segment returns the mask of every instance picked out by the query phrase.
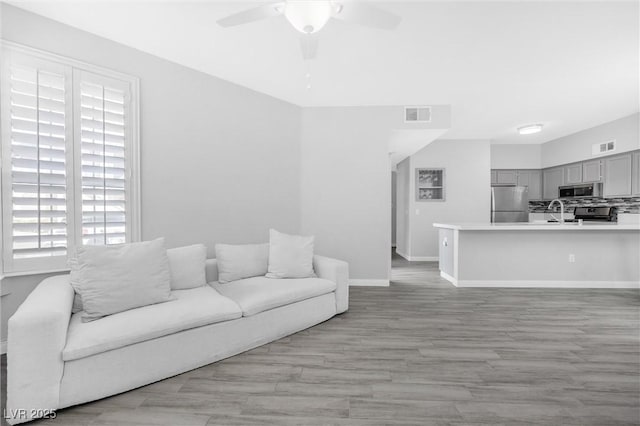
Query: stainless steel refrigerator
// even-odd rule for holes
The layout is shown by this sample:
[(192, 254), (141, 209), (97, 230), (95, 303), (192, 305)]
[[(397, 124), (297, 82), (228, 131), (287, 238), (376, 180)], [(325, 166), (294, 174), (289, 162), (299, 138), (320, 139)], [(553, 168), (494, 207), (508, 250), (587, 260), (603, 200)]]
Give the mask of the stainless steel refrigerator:
[(524, 186), (492, 186), (492, 201), (491, 222), (528, 222), (528, 188)]

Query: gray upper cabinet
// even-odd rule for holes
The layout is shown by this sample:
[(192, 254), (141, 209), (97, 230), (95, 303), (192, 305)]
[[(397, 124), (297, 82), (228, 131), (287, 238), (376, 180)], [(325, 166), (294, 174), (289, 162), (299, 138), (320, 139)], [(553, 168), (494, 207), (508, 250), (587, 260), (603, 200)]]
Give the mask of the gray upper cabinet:
[(555, 168), (543, 170), (543, 199), (548, 200), (558, 198), (559, 195), (558, 188), (564, 184), (564, 167), (559, 167)]
[(640, 196), (640, 152), (635, 152), (632, 156), (632, 195)]
[(582, 163), (577, 163), (579, 164), (575, 164), (569, 165), (564, 167), (564, 184), (578, 184), (583, 182), (583, 172)]
[(531, 170), (530, 173), (529, 197), (530, 200), (539, 200), (543, 199), (542, 194), (542, 174), (540, 170)]
[(515, 185), (517, 182), (517, 170), (497, 170), (496, 182), (494, 183), (501, 184), (511, 184)]
[(528, 186), (530, 185), (531, 175), (529, 171), (527, 170), (519, 170), (517, 173), (517, 185), (520, 186)]
[(582, 181), (586, 183), (597, 182), (602, 182), (602, 171), (601, 173), (602, 166), (602, 160), (595, 160), (593, 161), (589, 161), (582, 163)]
[(529, 200), (538, 200), (542, 199), (542, 189), (541, 174), (540, 170), (518, 170), (517, 175), (517, 186), (527, 186), (528, 190)]
[(509, 185), (528, 186), (529, 200), (549, 200), (558, 198), (559, 194), (558, 187), (566, 185), (574, 185), (584, 183), (603, 183), (603, 197), (621, 197), (640, 196), (640, 150), (622, 154), (609, 156), (577, 163), (562, 165), (542, 170), (530, 169), (519, 170), (491, 169), (491, 185)]
[(604, 184), (604, 197), (630, 196), (632, 192), (632, 153), (628, 154), (611, 157), (604, 159), (604, 167), (605, 171)]

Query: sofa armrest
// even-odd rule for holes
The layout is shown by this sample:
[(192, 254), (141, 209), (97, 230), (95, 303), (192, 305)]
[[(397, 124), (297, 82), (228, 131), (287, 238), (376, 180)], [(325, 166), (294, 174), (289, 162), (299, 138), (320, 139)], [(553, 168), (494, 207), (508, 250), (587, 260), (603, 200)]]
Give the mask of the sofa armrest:
[(348, 308), (349, 300), (349, 278), (348, 263), (346, 262), (326, 257), (314, 255), (313, 265), (315, 273), (321, 278), (330, 280), (336, 283), (336, 305), (337, 313), (345, 312)]
[(62, 358), (62, 352), (65, 346), (74, 296), (74, 291), (69, 282), (69, 275), (60, 275), (47, 278), (36, 287), (8, 321), (7, 380), (7, 401), (5, 414), (10, 424), (20, 423), (47, 414), (46, 410), (58, 409), (60, 388), (64, 365)]

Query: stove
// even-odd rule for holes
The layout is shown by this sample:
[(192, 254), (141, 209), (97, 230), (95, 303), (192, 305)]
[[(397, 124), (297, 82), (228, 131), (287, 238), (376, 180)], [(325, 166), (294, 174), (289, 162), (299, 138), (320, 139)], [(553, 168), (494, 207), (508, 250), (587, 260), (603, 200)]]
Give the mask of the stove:
[(616, 207), (576, 207), (574, 213), (574, 221), (581, 219), (584, 221), (598, 221), (617, 222), (617, 211)]
[[(579, 220), (595, 222), (597, 221), (602, 222), (617, 222), (617, 211), (616, 207), (576, 207), (574, 213), (574, 219), (565, 219), (566, 223), (574, 222), (578, 222)], [(547, 222), (557, 222), (557, 220), (553, 219)]]

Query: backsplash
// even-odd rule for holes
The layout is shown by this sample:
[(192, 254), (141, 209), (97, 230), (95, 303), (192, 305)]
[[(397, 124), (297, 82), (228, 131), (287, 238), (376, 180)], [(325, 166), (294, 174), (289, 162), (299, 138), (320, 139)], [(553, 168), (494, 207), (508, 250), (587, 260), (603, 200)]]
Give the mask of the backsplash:
[[(575, 207), (617, 207), (617, 213), (640, 213), (640, 197), (633, 197), (631, 198), (588, 198), (566, 199), (562, 200), (565, 206), (565, 212), (570, 213), (574, 212)], [(549, 212), (547, 208), (550, 202), (546, 201), (529, 201), (529, 213), (542, 213)]]

